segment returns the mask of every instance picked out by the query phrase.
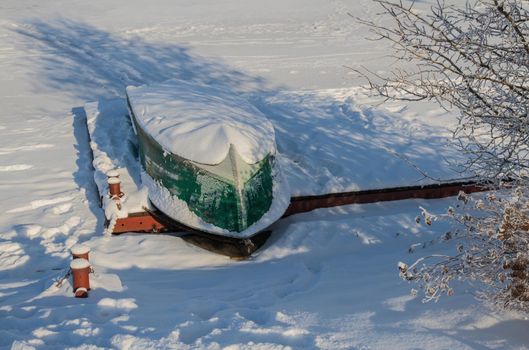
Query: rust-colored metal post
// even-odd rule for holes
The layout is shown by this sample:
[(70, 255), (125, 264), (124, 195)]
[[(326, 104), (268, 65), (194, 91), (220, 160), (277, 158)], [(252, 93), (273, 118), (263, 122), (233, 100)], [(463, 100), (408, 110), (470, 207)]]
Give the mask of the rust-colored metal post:
[(89, 260), (89, 255), (90, 249), (88, 246), (81, 244), (75, 244), (71, 249), (72, 258), (75, 259), (81, 258), (84, 259)]
[(75, 297), (86, 298), (90, 289), (89, 275), (91, 271), (90, 263), (85, 259), (79, 258), (73, 260), (70, 264), (72, 274), (73, 284), (73, 290)]
[(120, 185), (120, 179), (117, 177), (109, 177), (107, 181), (109, 188), (109, 194), (111, 198), (119, 198), (123, 196), (123, 193), (121, 192)]

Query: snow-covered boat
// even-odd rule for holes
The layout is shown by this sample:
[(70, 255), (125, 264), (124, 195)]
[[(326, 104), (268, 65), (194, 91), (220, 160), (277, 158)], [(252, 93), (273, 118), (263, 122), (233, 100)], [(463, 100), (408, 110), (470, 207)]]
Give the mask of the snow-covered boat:
[[(265, 242), (270, 232), (267, 227), (284, 215), (288, 215), (334, 206), (413, 198), (440, 198), (454, 195), (462, 191), (469, 193), (485, 189), (474, 182), (448, 182), (441, 184), (410, 186), (290, 197), (290, 191), (280, 169), (283, 158), (276, 152), (273, 127), (253, 106), (240, 97), (202, 85), (190, 84), (179, 81), (170, 81), (160, 84), (128, 89), (128, 105), (126, 99), (101, 100), (85, 104), (86, 119), (95, 181), (105, 218), (105, 233), (117, 235), (128, 232), (169, 233), (208, 250), (236, 258), (246, 258)], [(205, 212), (205, 204), (209, 204), (210, 212)]]
[(268, 119), (246, 100), (237, 95), (201, 84), (193, 84), (179, 80), (171, 80), (158, 84), (127, 88), (127, 100), (130, 114), (139, 145), (139, 156), (142, 168), (141, 181), (147, 187), (150, 201), (167, 216), (191, 228), (213, 234), (237, 238), (248, 238), (263, 230), (281, 217), (290, 202), (290, 191), (280, 169), (280, 161), (276, 148), (274, 128)]

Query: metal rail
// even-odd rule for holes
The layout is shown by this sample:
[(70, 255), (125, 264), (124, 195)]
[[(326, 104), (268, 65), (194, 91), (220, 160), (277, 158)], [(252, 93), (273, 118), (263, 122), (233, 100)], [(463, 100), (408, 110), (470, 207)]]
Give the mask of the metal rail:
[[(177, 222), (158, 210), (151, 211), (147, 210), (141, 213), (130, 214), (127, 218), (118, 219), (114, 228), (113, 234), (119, 234), (127, 232), (144, 232), (149, 233), (172, 232), (180, 232), (179, 237), (190, 243), (210, 251), (237, 259), (245, 259), (262, 246), (270, 235), (272, 231), (262, 231), (251, 237), (244, 239), (222, 236), (200, 231)], [(382, 202), (418, 198), (430, 199), (450, 197), (456, 195), (461, 191), (468, 193), (490, 190), (491, 186), (473, 181), (454, 181), (443, 183), (419, 186), (411, 186), (349, 192), (333, 193), (321, 195), (292, 197), (290, 205), (283, 216), (283, 218), (294, 214), (307, 212), (321, 208), (327, 208), (345, 205)]]
[(469, 193), (485, 191), (490, 189), (490, 185), (474, 181), (453, 181), (436, 184), (388, 188), (372, 190), (353, 191), (349, 192), (334, 193), (319, 195), (292, 197), (290, 205), (284, 215), (284, 217), (299, 213), (308, 212), (316, 209), (333, 207), (352, 204), (361, 204), (410, 199), (419, 198), (428, 199), (443, 198), (457, 195), (461, 191)]

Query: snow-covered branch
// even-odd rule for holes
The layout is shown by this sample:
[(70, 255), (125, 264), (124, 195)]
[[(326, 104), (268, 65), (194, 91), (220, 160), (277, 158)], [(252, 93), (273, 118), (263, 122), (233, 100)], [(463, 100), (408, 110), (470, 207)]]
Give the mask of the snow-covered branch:
[[(529, 311), (529, 180), (527, 173), (529, 160), (529, 0), (479, 0), (464, 7), (449, 5), (439, 1), (428, 11), (417, 10), (414, 3), (392, 0), (374, 0), (383, 8), (383, 16), (389, 17), (394, 24), (389, 27), (377, 24), (385, 21), (358, 20), (370, 27), (375, 35), (375, 40), (385, 40), (392, 43), (397, 64), (405, 62), (408, 69), (397, 67), (388, 73), (375, 73), (367, 69), (356, 70), (366, 79), (371, 90), (387, 99), (410, 101), (431, 100), (438, 102), (444, 109), (457, 111), (459, 121), (453, 135), (467, 160), (466, 167), (481, 176), (499, 182), (507, 177), (513, 181), (509, 187), (496, 194), (476, 199), (461, 193), (462, 210), (449, 209), (447, 214), (434, 215), (421, 208), (423, 221), (430, 226), (437, 220), (449, 219), (458, 227), (454, 233), (446, 236), (448, 240), (458, 239), (455, 252), (451, 255), (433, 254), (419, 258), (409, 266), (401, 261), (399, 267), (401, 278), (416, 282), (423, 288), (425, 301), (436, 300), (443, 294), (453, 295), (452, 282), (456, 280), (473, 280), (483, 296), (499, 305)], [(416, 222), (422, 221), (418, 215)]]
[(362, 23), (367, 24), (375, 34), (375, 40), (386, 40), (392, 43), (395, 57), (399, 60), (413, 63), (414, 69), (396, 68), (385, 75), (364, 69), (356, 70), (366, 79), (370, 88), (384, 98), (408, 101), (434, 100), (447, 109), (455, 108), (458, 112), (459, 124), (454, 133), (462, 150), (468, 157), (467, 167), (486, 177), (516, 177), (520, 171), (529, 167), (529, 23), (528, 0), (478, 0), (474, 5), (461, 8), (439, 2), (426, 12), (416, 10), (414, 5), (400, 1), (374, 0), (383, 8), (385, 16), (389, 16), (395, 24), (391, 27), (382, 26), (373, 21), (359, 19)]

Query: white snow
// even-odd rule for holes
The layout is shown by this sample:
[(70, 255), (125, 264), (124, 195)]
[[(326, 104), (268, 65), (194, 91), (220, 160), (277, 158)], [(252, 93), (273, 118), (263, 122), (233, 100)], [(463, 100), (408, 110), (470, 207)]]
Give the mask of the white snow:
[(76, 258), (78, 259), (73, 259), (70, 263), (70, 268), (75, 270), (80, 269), (84, 269), (90, 267), (90, 264), (88, 260), (80, 258)]
[(111, 170), (106, 173), (107, 177), (112, 178), (119, 178), (119, 172), (116, 170)]
[(136, 309), (138, 306), (134, 303), (135, 299), (131, 298), (118, 299), (104, 298), (97, 303), (98, 307), (105, 308), (109, 308), (120, 309), (129, 310)]
[[(454, 115), (428, 102), (416, 105), (393, 103), (382, 105), (359, 87), (362, 82), (347, 67), (365, 66), (382, 74), (392, 66), (387, 43), (366, 41), (367, 31), (347, 14), (371, 18), (380, 10), (369, 0), (216, 1), (163, 0), (69, 1), (3, 0), (0, 6), (0, 209), (0, 348), (17, 349), (344, 349), (529, 349), (528, 320), (519, 314), (495, 312), (475, 300), (469, 285), (458, 285), (454, 296), (426, 306), (408, 294), (411, 286), (398, 277), (398, 261), (409, 263), (424, 253), (453, 253), (456, 248), (451, 242), (435, 243), (450, 227), (440, 219), (429, 225), (414, 223), (421, 206), (430, 214), (444, 213), (448, 207), (457, 205), (454, 199), (404, 201), (342, 207), (293, 216), (275, 223), (268, 244), (249, 261), (239, 262), (201, 250), (171, 235), (127, 234), (113, 237), (103, 235), (104, 214), (98, 203), (107, 193), (97, 193), (86, 124), (97, 132), (97, 145), (120, 143), (111, 149), (128, 155), (134, 139), (126, 120), (125, 86), (157, 83), (174, 78), (205, 84), (238, 94), (259, 109), (274, 125), (278, 150), (286, 159), (286, 175), (295, 194), (310, 194), (428, 182), (411, 164), (444, 179), (459, 177), (443, 160), (457, 158), (447, 127), (454, 125)], [(70, 248), (80, 242), (92, 248), (89, 298), (75, 298), (69, 278), (57, 287), (56, 281), (67, 273), (71, 259)], [(141, 173), (127, 170), (137, 165), (135, 158), (119, 157), (95, 149), (97, 179), (106, 185), (106, 171), (118, 170), (122, 187), (131, 202)], [(121, 113), (122, 119), (95, 118), (82, 107), (89, 101), (97, 101), (95, 110), (107, 116)], [(427, 10), (434, 0), (423, 0), (415, 4)], [(93, 123), (111, 122), (113, 129)], [(408, 254), (410, 245), (424, 243)], [(114, 159), (125, 159), (125, 163), (113, 164)]]
[(71, 248), (71, 253), (75, 255), (80, 255), (85, 254), (90, 252), (90, 247), (87, 246), (83, 244), (77, 244), (72, 247)]
[(174, 79), (162, 83), (137, 87), (127, 87), (127, 93), (131, 107), (139, 125), (150, 135), (161, 144), (164, 149), (183, 158), (202, 164), (215, 165), (226, 159), (232, 144), (243, 160), (249, 164), (257, 163), (270, 154), (275, 154), (275, 139), (273, 125), (256, 108), (235, 93), (202, 84), (192, 83)]
[(120, 184), (121, 182), (119, 178), (115, 177), (111, 177), (109, 178), (108, 178), (107, 182), (109, 185), (114, 184)]

